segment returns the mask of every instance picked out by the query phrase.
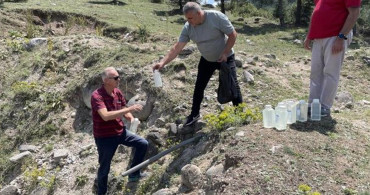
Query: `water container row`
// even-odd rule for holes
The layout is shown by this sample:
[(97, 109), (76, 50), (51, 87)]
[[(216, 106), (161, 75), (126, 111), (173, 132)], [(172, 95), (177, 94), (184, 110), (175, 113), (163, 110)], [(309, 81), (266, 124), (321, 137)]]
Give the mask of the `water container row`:
[[(308, 117), (308, 104), (303, 100), (297, 101), (289, 100), (287, 101), (279, 102), (274, 111), (271, 105), (266, 105), (263, 111), (263, 126), (266, 128), (274, 128), (274, 127), (278, 130), (285, 130), (288, 124), (292, 124), (297, 121), (302, 122), (306, 122)], [(314, 99), (310, 106), (311, 116), (311, 120), (317, 121), (321, 121), (321, 107), (320, 103), (318, 99)]]

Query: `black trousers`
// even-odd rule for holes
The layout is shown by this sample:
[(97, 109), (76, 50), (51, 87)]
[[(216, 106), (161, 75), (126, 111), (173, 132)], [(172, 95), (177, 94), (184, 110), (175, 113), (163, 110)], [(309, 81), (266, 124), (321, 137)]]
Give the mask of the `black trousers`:
[[(219, 70), (220, 68), (220, 63), (218, 62), (210, 62), (205, 59), (206, 58), (201, 57), (198, 67), (198, 73), (195, 86), (193, 97), (193, 101), (191, 114), (194, 116), (198, 115), (200, 110), (200, 106), (202, 101), (204, 97), (204, 91), (209, 81), (213, 74), (216, 69)], [(236, 70), (235, 59), (234, 54), (227, 58), (227, 62), (225, 62), (231, 66), (232, 74), (234, 78), (236, 83), (235, 84), (237, 89), (238, 97), (233, 100), (232, 101), (233, 105), (235, 106), (241, 103), (242, 103), (242, 97), (239, 85), (237, 79)]]

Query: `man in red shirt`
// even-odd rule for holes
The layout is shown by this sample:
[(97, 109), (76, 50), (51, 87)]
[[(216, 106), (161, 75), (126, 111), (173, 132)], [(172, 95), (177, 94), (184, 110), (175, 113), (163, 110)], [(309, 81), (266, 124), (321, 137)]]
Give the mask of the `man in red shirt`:
[[(321, 112), (323, 116), (329, 116), (330, 112), (336, 93), (338, 87), (340, 71), (343, 62), (345, 50), (346, 50), (352, 39), (352, 31), (360, 12), (360, 8), (361, 0), (315, 0), (315, 8), (311, 17), (311, 21), (308, 34), (304, 42), (304, 47), (309, 50), (312, 50), (309, 103), (318, 98), (322, 106)], [(311, 42), (313, 42), (312, 49), (311, 46)]]
[[(101, 195), (106, 194), (107, 190), (107, 184), (111, 161), (118, 146), (120, 144), (135, 148), (135, 152), (131, 167), (131, 168), (141, 163), (144, 159), (148, 147), (148, 143), (145, 139), (126, 130), (121, 117), (125, 117), (128, 121), (133, 121), (135, 117), (130, 113), (133, 111), (138, 111), (142, 110), (142, 105), (137, 104), (125, 108), (126, 102), (121, 91), (117, 88), (120, 80), (118, 72), (112, 67), (107, 67), (102, 75), (103, 84), (102, 87), (96, 90), (92, 93), (91, 102), (93, 122), (93, 132), (99, 155), (99, 162), (100, 166), (98, 170), (97, 182), (98, 186), (98, 194)], [(129, 181), (138, 181), (142, 175), (140, 173), (140, 169), (129, 176)]]

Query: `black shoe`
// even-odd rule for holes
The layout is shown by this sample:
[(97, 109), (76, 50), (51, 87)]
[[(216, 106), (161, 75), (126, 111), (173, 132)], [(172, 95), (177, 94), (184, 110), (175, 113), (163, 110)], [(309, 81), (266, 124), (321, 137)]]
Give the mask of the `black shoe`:
[(321, 117), (325, 117), (330, 116), (331, 112), (329, 108), (323, 108), (322, 106), (321, 111)]
[(185, 123), (184, 122), (184, 126), (188, 126), (194, 123), (200, 119), (200, 114), (199, 114), (195, 116), (193, 116), (192, 114), (188, 116)]

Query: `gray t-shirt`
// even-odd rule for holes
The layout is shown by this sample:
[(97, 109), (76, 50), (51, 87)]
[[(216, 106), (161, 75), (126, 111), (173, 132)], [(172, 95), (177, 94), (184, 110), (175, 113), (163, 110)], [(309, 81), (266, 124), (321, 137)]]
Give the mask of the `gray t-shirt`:
[[(208, 61), (212, 62), (216, 62), (219, 58), (226, 45), (227, 37), (226, 35), (231, 33), (234, 31), (234, 27), (228, 19), (226, 15), (218, 11), (206, 10), (205, 13), (205, 19), (203, 23), (194, 27), (187, 22), (185, 24), (179, 38), (179, 42), (188, 42), (191, 40), (196, 43), (199, 50), (202, 56)], [(233, 50), (232, 49), (230, 53), (227, 57), (233, 54)]]

